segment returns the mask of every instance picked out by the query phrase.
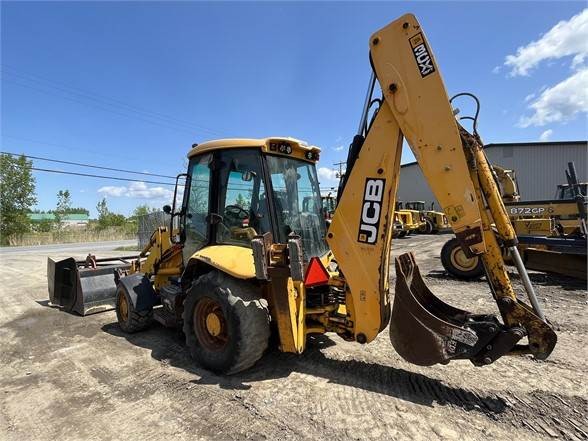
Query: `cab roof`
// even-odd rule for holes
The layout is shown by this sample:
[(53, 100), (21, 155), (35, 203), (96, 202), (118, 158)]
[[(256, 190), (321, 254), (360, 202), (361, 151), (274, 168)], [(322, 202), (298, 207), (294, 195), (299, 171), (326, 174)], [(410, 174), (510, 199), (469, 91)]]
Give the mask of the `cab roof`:
[[(318, 155), (321, 149), (319, 147), (307, 144), (306, 142), (295, 138), (287, 137), (270, 137), (266, 138), (232, 138), (213, 140), (196, 145), (189, 151), (188, 158), (208, 151), (229, 149), (230, 148), (250, 148), (257, 147), (268, 153), (284, 154), (285, 152), (277, 150), (277, 146), (289, 145), (294, 153), (300, 153), (292, 155), (297, 157), (301, 156), (306, 159), (311, 159), (318, 160)], [(313, 158), (305, 157), (306, 152), (311, 152)]]

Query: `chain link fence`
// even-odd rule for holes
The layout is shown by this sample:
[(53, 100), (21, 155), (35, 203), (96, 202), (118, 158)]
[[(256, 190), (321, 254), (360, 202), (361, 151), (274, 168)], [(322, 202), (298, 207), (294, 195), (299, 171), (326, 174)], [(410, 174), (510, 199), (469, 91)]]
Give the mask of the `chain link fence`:
[(170, 215), (163, 212), (162, 210), (138, 217), (138, 229), (137, 233), (139, 246), (141, 250), (149, 241), (151, 236), (156, 229), (161, 226), (169, 226), (170, 222)]

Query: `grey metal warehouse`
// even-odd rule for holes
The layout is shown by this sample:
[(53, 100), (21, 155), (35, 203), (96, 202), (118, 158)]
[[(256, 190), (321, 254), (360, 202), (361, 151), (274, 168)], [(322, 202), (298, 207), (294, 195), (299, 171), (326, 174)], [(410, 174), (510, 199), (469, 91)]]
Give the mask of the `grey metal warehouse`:
[[(587, 182), (588, 141), (563, 141), (561, 142), (503, 143), (487, 144), (485, 149), (490, 162), (508, 169), (515, 170), (517, 180), (522, 200), (533, 200), (550, 199), (555, 196), (557, 185), (566, 183), (565, 171), (568, 162), (574, 161), (579, 181)], [(425, 201), (428, 208), (433, 201), (438, 210), (439, 205), (425, 179), (417, 163), (413, 162), (401, 166), (399, 186), (397, 200), (402, 201)]]

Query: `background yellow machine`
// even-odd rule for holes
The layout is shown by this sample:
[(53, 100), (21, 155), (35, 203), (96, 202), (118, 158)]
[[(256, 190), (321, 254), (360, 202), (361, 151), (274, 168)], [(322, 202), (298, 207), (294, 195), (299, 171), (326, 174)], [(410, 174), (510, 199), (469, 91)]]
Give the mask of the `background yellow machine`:
[(417, 210), (404, 207), (403, 201), (396, 201), (394, 214), (397, 214), (399, 219), (402, 224), (402, 230), (399, 234), (399, 237), (403, 237), (411, 234), (419, 232), (426, 224), (424, 215)]
[(426, 209), (424, 201), (407, 201), (404, 205), (407, 209), (416, 210), (422, 215), (422, 224), (419, 228), (419, 233), (426, 234), (436, 234), (442, 231), (450, 229), (450, 226), (447, 217), (443, 212), (435, 211), (432, 203), (431, 209)]
[[(587, 242), (586, 213), (588, 201), (586, 194), (586, 183), (580, 183), (577, 179), (574, 164), (569, 162), (566, 172), (567, 184), (558, 185), (555, 198), (548, 200), (521, 201), (514, 170), (510, 170), (494, 165), (492, 169), (501, 190), (506, 209), (519, 240), (519, 249), (526, 268), (554, 273), (586, 280), (587, 276)], [(458, 278), (468, 280), (482, 277), (485, 273), (481, 260), (476, 256), (466, 254), (457, 239), (450, 239), (441, 249), (441, 261), (446, 271)], [(505, 254), (506, 261), (512, 263), (507, 252)]]
[[(505, 268), (500, 246), (507, 247), (515, 257), (517, 240), (475, 129), (471, 135), (457, 123), (429, 44), (417, 19), (407, 14), (372, 35), (369, 46), (373, 71), (359, 127), (348, 152), (346, 172), (340, 184), (337, 206), (327, 232), (321, 208), (321, 196), (315, 166), (320, 150), (292, 138), (234, 139), (205, 142), (190, 150), (182, 201), (165, 210), (173, 216), (170, 227), (161, 227), (128, 271), (119, 271), (116, 298), (117, 317), (122, 329), (131, 333), (148, 327), (152, 319), (183, 328), (188, 349), (199, 364), (218, 373), (235, 373), (251, 366), (264, 354), (271, 333), (275, 333), (281, 351), (295, 353), (304, 351), (308, 335), (333, 331), (346, 340), (368, 344), (389, 325), (391, 343), (399, 354), (413, 364), (430, 365), (464, 358), (479, 366), (489, 364), (504, 355), (529, 353), (542, 360), (552, 352), (558, 338), (543, 315), (520, 258), (517, 265), (532, 306), (517, 298)], [(426, 287), (412, 253), (395, 258), (396, 286), (391, 308), (389, 282), (390, 254), (401, 151), (405, 136), (464, 250), (482, 259), (502, 320), (492, 315), (478, 315), (446, 305)], [(373, 99), (376, 82), (380, 84), (383, 96)]]

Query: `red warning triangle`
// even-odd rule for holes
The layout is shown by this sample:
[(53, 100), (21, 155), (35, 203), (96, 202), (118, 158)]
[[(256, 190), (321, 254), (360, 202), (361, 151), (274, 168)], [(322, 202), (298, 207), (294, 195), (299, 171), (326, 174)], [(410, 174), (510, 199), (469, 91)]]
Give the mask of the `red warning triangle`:
[(318, 257), (312, 257), (307, 268), (306, 275), (305, 274), (304, 284), (306, 287), (310, 287), (322, 284), (328, 283), (329, 279), (329, 275), (327, 271)]

